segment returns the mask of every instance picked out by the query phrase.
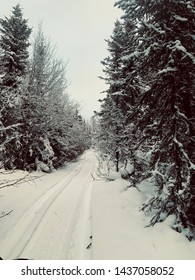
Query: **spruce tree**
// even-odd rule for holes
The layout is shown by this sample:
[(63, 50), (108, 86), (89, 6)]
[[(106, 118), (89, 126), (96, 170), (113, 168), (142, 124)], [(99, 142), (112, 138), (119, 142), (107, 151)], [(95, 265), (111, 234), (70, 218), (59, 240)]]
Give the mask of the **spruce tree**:
[(101, 116), (100, 124), (102, 128), (102, 132), (99, 140), (104, 151), (110, 155), (112, 160), (114, 160), (117, 173), (119, 170), (119, 164), (121, 156), (122, 150), (122, 138), (123, 120), (122, 109), (125, 103), (121, 91), (121, 86), (122, 82), (121, 75), (121, 67), (122, 63), (121, 60), (121, 56), (123, 49), (123, 28), (122, 24), (118, 21), (116, 21), (112, 36), (111, 36), (110, 40), (107, 40), (108, 46), (109, 56), (102, 61), (104, 67), (103, 71), (105, 75), (104, 79), (106, 83), (109, 87), (108, 88), (106, 97), (102, 101), (101, 111), (98, 116)]
[(147, 86), (145, 91), (143, 91), (139, 102), (137, 114), (138, 118), (137, 127), (141, 132), (140, 137), (142, 141), (142, 147), (144, 150), (149, 142), (152, 146), (150, 151), (151, 157), (148, 172), (156, 178), (157, 190), (153, 198), (142, 207), (146, 210), (155, 210), (155, 213), (151, 221), (151, 225), (163, 220), (170, 214), (174, 214), (176, 218), (173, 227), (180, 232), (184, 232), (189, 239), (193, 238), (193, 234), (195, 227), (195, 221), (194, 217), (195, 209), (195, 156), (194, 152), (195, 144), (194, 124), (195, 110), (194, 94), (195, 84), (195, 45), (194, 41), (195, 25), (195, 10), (194, 1), (166, 0), (156, 1), (158, 0), (143, 1), (139, 0), (131, 1), (126, 1), (120, 0), (115, 4), (119, 7), (123, 9), (125, 13), (124, 17), (133, 19), (137, 23), (138, 29), (138, 34), (140, 42), (136, 52), (132, 55), (139, 57), (140, 63), (138, 70), (142, 79)]
[(15, 158), (15, 154), (20, 144), (21, 130), (22, 124), (23, 126), (21, 115), (21, 106), (23, 99), (23, 93), (20, 87), (27, 72), (28, 66), (28, 56), (29, 38), (31, 31), (27, 24), (27, 20), (23, 19), (22, 11), (19, 4), (14, 7), (10, 16), (0, 20), (0, 41), (1, 53), (0, 57), (1, 69), (1, 80), (0, 84), (1, 94), (0, 98), (1, 110), (1, 123), (4, 128), (4, 132), (1, 135), (0, 139), (2, 148), (1, 157), (5, 167), (10, 168), (14, 168), (13, 162)]
[(27, 68), (29, 53), (28, 54), (29, 41), (29, 37), (31, 33), (31, 29), (27, 25), (28, 20), (23, 19), (23, 15), (22, 10), (18, 3), (13, 9), (10, 17), (5, 17), (4, 19), (0, 19), (0, 30), (1, 34), (0, 45), (2, 50), (1, 59), (2, 83), (2, 87), (17, 88), (19, 82), (21, 77), (25, 75)]
[(132, 117), (130, 118), (131, 113), (136, 103), (136, 100), (139, 94), (139, 90), (138, 75), (136, 71), (136, 64), (137, 62), (135, 58), (130, 55), (134, 52), (137, 46), (136, 25), (129, 19), (122, 21), (116, 21), (112, 36), (109, 41), (107, 39), (109, 55), (102, 63), (104, 67), (104, 71), (105, 75), (104, 79), (109, 86), (106, 97), (102, 101), (102, 105), (100, 115), (100, 124), (102, 128), (101, 138), (99, 136), (99, 145), (101, 142), (101, 150), (105, 150), (104, 145), (112, 156), (111, 158), (116, 162), (116, 170), (119, 171), (119, 162), (124, 162), (126, 167), (127, 161), (134, 161), (131, 163), (135, 165), (134, 147), (134, 142), (132, 138), (133, 124), (134, 121)]

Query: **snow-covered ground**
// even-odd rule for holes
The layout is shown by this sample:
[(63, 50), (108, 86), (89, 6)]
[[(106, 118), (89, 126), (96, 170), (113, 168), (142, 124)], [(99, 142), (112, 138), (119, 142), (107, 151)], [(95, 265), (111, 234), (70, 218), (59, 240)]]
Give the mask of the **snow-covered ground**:
[(114, 260), (121, 259), (146, 260), (182, 260), (195, 259), (195, 242), (189, 242), (184, 235), (177, 233), (170, 228), (174, 218), (173, 216), (168, 217), (163, 223), (159, 223), (152, 227), (145, 227), (149, 222), (149, 217), (146, 217), (144, 213), (139, 211), (139, 209), (142, 204), (145, 193), (144, 187), (149, 189), (152, 187), (146, 182), (139, 187), (144, 191), (140, 192), (135, 188), (130, 188), (124, 191), (128, 183), (121, 179), (116, 179), (115, 181), (109, 182), (99, 182), (94, 184), (93, 191), (92, 204), (93, 222), (92, 226), (94, 235), (93, 242), (93, 259), (109, 259)]
[[(30, 182), (13, 187), (2, 189), (0, 193), (0, 211), (5, 213), (13, 209), (12, 213), (4, 218), (0, 219), (0, 256), (5, 259), (10, 259), (18, 257), (23, 257), (33, 259), (83, 259), (90, 258), (90, 250), (85, 250), (90, 242), (90, 219), (91, 215), (90, 210), (91, 184), (92, 179), (91, 174), (94, 170), (94, 165), (95, 161), (92, 153), (88, 152), (81, 157), (78, 162), (74, 162), (59, 170), (51, 174), (48, 174), (39, 178), (34, 182)], [(38, 173), (40, 176), (45, 174)]]
[(151, 192), (152, 186), (149, 182), (143, 182), (140, 187), (141, 192), (134, 188), (130, 188), (124, 191), (129, 182), (118, 177), (113, 181), (108, 181), (98, 177), (96, 173), (97, 161), (93, 151), (88, 151), (77, 161), (70, 164), (51, 174), (36, 173), (32, 176), (39, 176), (35, 181), (31, 181), (12, 187), (0, 189), (0, 213), (6, 213), (13, 209), (12, 213), (0, 219), (0, 256), (5, 259), (20, 257), (35, 259), (138, 259), (195, 259), (195, 242), (190, 242), (182, 235), (172, 230), (171, 226), (174, 216), (169, 217), (162, 223), (157, 224), (153, 227), (145, 227), (150, 219), (138, 210), (147, 194)]

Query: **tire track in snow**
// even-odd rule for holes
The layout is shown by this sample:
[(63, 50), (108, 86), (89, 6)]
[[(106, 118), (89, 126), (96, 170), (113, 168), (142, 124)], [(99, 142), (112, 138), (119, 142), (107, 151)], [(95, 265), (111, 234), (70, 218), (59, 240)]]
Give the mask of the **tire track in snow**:
[(63, 259), (73, 260), (74, 259), (91, 259), (91, 250), (88, 250), (87, 247), (89, 245), (91, 232), (91, 198), (92, 178), (90, 178), (90, 171), (88, 176), (83, 180), (82, 185), (79, 192), (74, 204), (71, 215), (69, 218), (66, 229), (67, 229), (64, 235), (64, 240), (62, 250), (60, 254)]
[(92, 180), (91, 175), (94, 169), (94, 158), (90, 157), (82, 162), (82, 167), (77, 174), (73, 176), (67, 184), (63, 186), (60, 192), (55, 197), (49, 205), (39, 221), (33, 229), (27, 241), (23, 246), (18, 255), (20, 257), (24, 257), (36, 259), (89, 259), (91, 250), (86, 250), (89, 240), (89, 236), (91, 233), (91, 224), (89, 220), (91, 215), (90, 208)]
[(24, 213), (14, 226), (11, 231), (7, 233), (7, 234), (3, 240), (3, 244), (0, 244), (1, 252), (2, 256), (6, 259), (11, 259), (19, 257), (28, 243), (37, 227), (38, 227), (42, 220), (53, 203), (61, 193), (70, 183), (74, 178), (76, 176), (82, 171), (81, 163), (79, 163), (77, 167), (78, 169), (74, 170), (65, 178), (61, 180), (57, 183), (48, 188), (47, 192), (41, 195), (37, 201), (30, 206), (26, 213)]

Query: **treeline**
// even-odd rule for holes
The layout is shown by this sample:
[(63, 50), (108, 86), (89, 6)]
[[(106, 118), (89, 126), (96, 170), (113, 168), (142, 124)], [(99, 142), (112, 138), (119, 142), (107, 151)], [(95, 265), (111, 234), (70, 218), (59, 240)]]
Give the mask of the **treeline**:
[(24, 19), (21, 7), (18, 3), (13, 9), (11, 15), (0, 20), (0, 125), (0, 158), (1, 166), (7, 169), (38, 170), (39, 169), (49, 172), (54, 168), (61, 166), (64, 162), (72, 160), (82, 153), (90, 144), (89, 130), (88, 126), (79, 114), (78, 105), (70, 99), (67, 93), (66, 66), (62, 60), (58, 58), (55, 47), (53, 47), (51, 43), (44, 35), (40, 24), (37, 33), (34, 37), (34, 41), (31, 45), (31, 51), (29, 54), (30, 38), (32, 30), (28, 25), (28, 20)]
[(133, 0), (118, 0), (115, 5), (123, 11), (121, 19), (116, 21), (112, 36), (107, 40), (109, 56), (102, 61), (105, 80), (108, 86), (105, 97), (101, 101), (101, 109), (97, 115), (98, 121), (98, 127), (96, 131), (96, 141), (102, 153), (110, 155), (116, 166), (116, 171), (120, 170), (120, 162), (130, 163), (133, 167), (130, 174), (127, 169), (125, 176), (130, 179), (132, 185), (136, 186), (143, 180), (149, 178), (156, 184), (156, 191), (152, 198), (143, 205), (142, 209), (146, 212), (151, 211), (153, 214), (150, 225), (163, 221), (168, 215), (175, 214), (175, 220), (173, 228), (179, 232), (183, 232), (190, 240), (194, 237), (195, 229), (195, 2), (183, 0)]

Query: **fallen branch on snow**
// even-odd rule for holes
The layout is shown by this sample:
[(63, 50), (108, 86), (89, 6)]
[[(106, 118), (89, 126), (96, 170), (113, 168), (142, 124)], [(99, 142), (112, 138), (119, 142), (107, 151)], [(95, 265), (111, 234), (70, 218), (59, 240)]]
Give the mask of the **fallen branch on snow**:
[(0, 216), (0, 218), (2, 218), (8, 215), (14, 211), (12, 210), (7, 213), (1, 213), (4, 215)]

